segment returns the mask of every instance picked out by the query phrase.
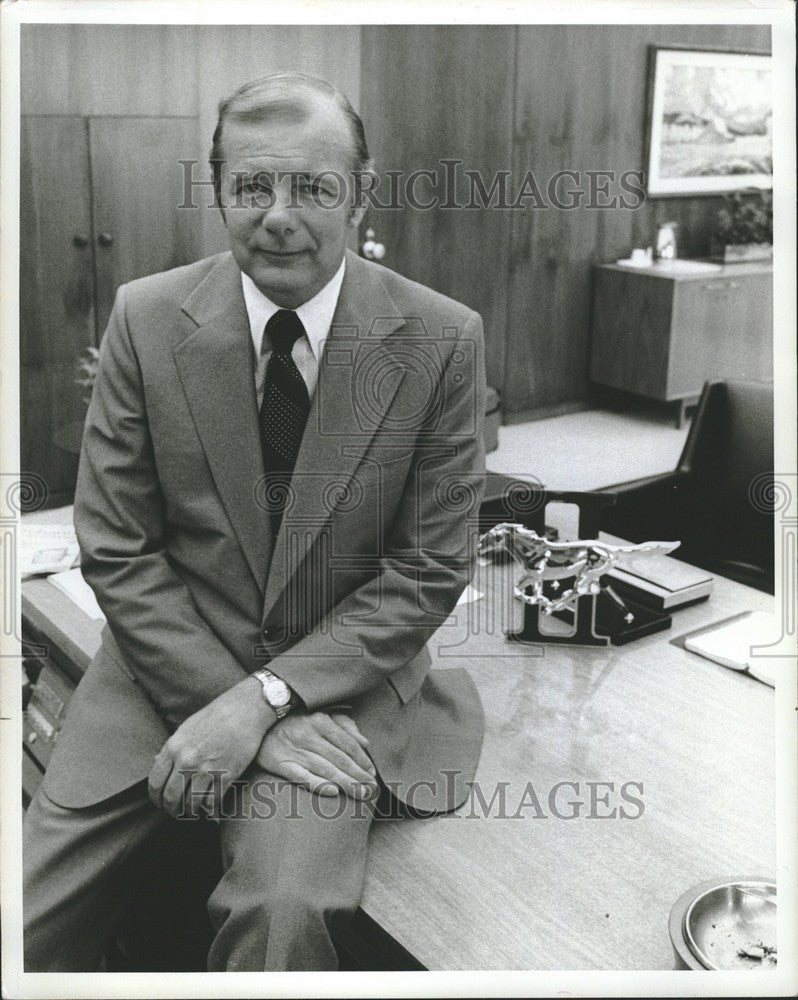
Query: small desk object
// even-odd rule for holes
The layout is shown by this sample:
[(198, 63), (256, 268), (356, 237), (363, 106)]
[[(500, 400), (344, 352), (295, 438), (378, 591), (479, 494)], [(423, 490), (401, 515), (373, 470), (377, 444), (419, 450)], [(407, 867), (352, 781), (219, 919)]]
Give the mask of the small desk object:
[[(616, 496), (606, 493), (543, 491), (539, 493), (537, 506), (523, 515), (523, 522), (505, 522), (491, 527), (480, 537), (479, 556), (498, 559), (511, 555), (521, 569), (523, 575), (513, 589), (513, 596), (524, 605), (523, 629), (506, 635), (510, 641), (593, 646), (621, 645), (671, 626), (671, 617), (651, 610), (635, 602), (627, 603), (615, 592), (605, 575), (611, 568), (619, 552), (637, 551), (643, 556), (648, 551), (671, 552), (680, 543), (654, 541), (620, 546), (598, 538), (601, 508), (614, 505)], [(575, 541), (560, 541), (550, 538), (545, 525), (545, 511), (549, 502), (574, 503), (578, 512)], [(567, 629), (541, 628), (541, 623), (554, 619), (566, 623)]]
[(686, 403), (697, 401), (705, 381), (736, 378), (772, 380), (773, 303), (771, 263), (760, 262), (720, 265), (701, 261), (675, 260), (639, 267), (611, 264), (596, 266), (592, 334), (591, 380), (599, 385), (632, 393), (649, 399), (677, 404), (677, 427), (682, 425)]

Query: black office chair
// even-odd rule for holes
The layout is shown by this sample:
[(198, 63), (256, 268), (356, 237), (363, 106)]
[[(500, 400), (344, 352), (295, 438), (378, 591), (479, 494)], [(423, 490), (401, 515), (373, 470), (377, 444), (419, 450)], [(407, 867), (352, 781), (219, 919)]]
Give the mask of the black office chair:
[(603, 511), (601, 529), (631, 540), (678, 539), (683, 543), (674, 555), (685, 561), (769, 593), (774, 593), (773, 430), (773, 387), (771, 383), (730, 381), (706, 383), (679, 462), (674, 472), (605, 488), (616, 497), (615, 505)]

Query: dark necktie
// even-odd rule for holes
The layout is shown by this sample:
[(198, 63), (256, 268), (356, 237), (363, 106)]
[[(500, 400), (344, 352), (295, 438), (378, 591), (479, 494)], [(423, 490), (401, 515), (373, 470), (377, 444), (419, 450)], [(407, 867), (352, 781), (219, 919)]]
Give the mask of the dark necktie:
[(271, 317), (266, 325), (264, 337), (268, 337), (273, 349), (266, 370), (259, 419), (264, 468), (267, 478), (265, 496), (271, 513), (274, 536), (278, 534), (290, 486), (291, 479), (310, 407), (309, 397), (306, 385), (292, 357), (291, 351), (294, 344), (305, 332), (302, 322), (294, 311), (280, 310)]

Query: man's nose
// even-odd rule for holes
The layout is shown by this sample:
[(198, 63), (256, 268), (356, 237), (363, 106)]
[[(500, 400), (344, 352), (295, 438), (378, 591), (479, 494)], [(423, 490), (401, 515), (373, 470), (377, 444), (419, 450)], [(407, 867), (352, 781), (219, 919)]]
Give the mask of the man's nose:
[(296, 230), (296, 213), (299, 208), (290, 190), (275, 188), (272, 194), (272, 204), (265, 210), (261, 225), (269, 232), (276, 235), (283, 236)]

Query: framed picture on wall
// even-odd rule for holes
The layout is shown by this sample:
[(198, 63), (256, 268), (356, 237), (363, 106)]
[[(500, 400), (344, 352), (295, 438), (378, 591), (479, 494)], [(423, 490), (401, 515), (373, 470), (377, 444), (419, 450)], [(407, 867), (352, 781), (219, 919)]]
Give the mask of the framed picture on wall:
[(771, 56), (760, 53), (651, 46), (649, 51), (647, 146), (647, 192), (650, 197), (683, 196), (723, 193), (748, 188), (772, 188), (772, 87)]

